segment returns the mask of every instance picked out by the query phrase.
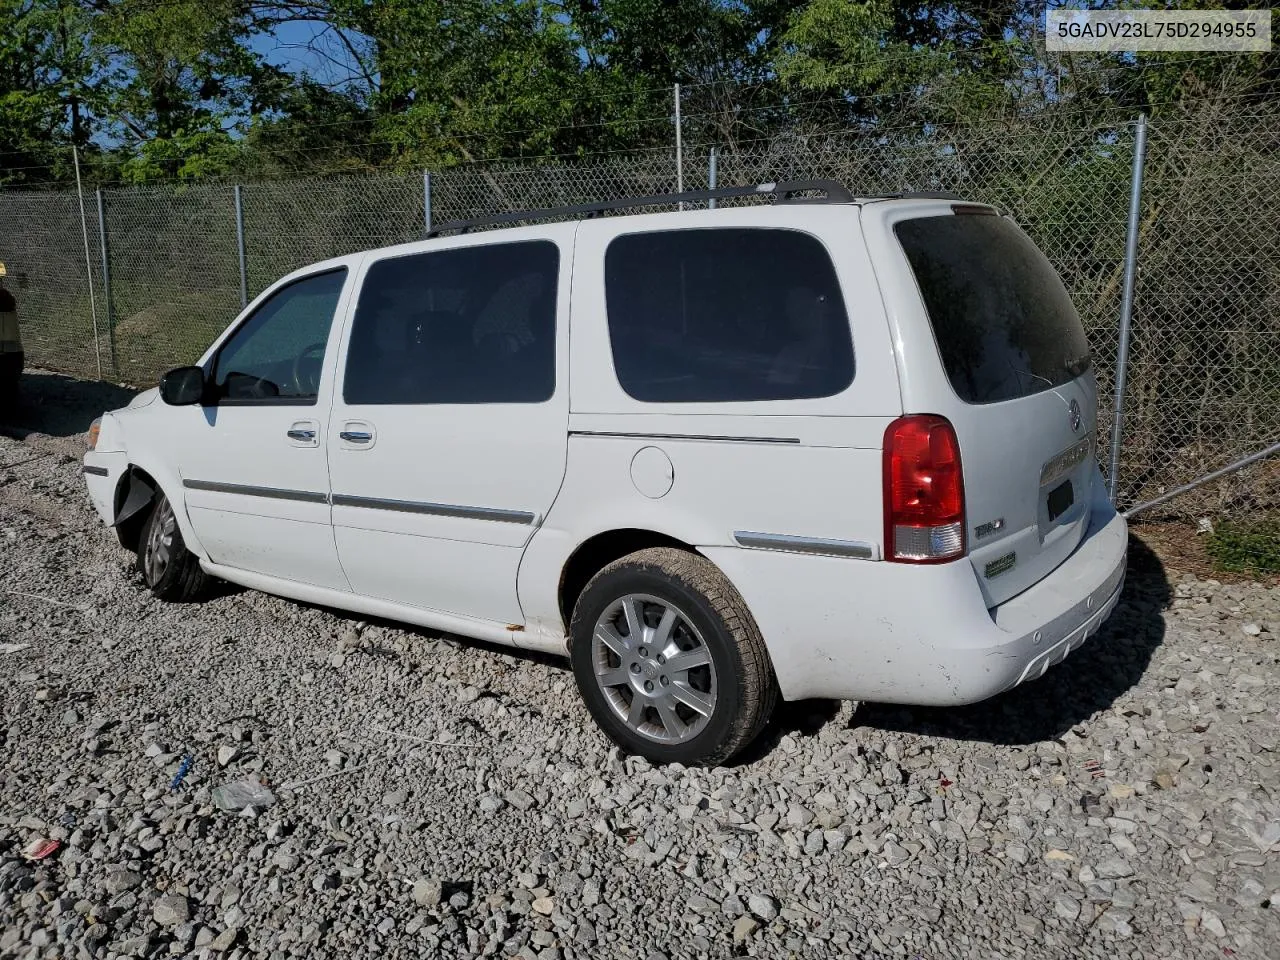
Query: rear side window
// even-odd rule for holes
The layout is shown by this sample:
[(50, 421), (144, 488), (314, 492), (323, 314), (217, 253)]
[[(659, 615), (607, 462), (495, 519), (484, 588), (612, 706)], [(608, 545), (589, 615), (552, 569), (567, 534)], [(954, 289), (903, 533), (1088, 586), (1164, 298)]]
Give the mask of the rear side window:
[(795, 230), (726, 228), (639, 233), (619, 236), (610, 243), (605, 256), (606, 302), (614, 368), (623, 391), (643, 402), (718, 402), (784, 400), (833, 396), (850, 386), (854, 375), (854, 355), (847, 313), (830, 257), (818, 239)]
[(1004, 218), (991, 215), (956, 214), (900, 221), (894, 228), (916, 278), (948, 377), (957, 395), (966, 402), (980, 404), (1015, 399), (1046, 390), (1073, 379), (1090, 369), (1090, 354), (1082, 324), (1062, 282), (1046, 258), (1023, 232)]
[(454, 249), (384, 259), (370, 266), (360, 292), (349, 345), (343, 391), (347, 404), (537, 403), (550, 399), (555, 389), (555, 316), (559, 250), (551, 241), (531, 241)]

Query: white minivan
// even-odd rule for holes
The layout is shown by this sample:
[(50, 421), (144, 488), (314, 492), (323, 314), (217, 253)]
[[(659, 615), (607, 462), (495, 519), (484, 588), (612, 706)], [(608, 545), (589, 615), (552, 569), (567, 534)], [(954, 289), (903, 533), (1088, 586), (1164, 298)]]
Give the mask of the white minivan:
[[(144, 582), (163, 600), (196, 599), (211, 576), (282, 596), (568, 657), (588, 710), (614, 742), (658, 762), (721, 763), (743, 748), (764, 726), (777, 699), (839, 698), (926, 705), (973, 703), (1038, 677), (1086, 641), (1116, 605), (1125, 574), (1127, 526), (1108, 501), (1094, 456), (1096, 389), (1083, 327), (1058, 276), (1025, 233), (993, 208), (935, 194), (858, 198), (833, 181), (802, 181), (647, 198), (444, 225), (421, 241), (337, 258), (291, 273), (260, 294), (199, 360), (95, 423), (83, 469), (95, 508), (137, 554)], [(600, 213), (711, 200), (721, 207), (615, 216)]]

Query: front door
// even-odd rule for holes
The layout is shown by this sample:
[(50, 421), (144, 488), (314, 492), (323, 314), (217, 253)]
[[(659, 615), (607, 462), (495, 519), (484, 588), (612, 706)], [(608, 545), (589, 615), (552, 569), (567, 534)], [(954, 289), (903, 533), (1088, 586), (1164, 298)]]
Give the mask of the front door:
[(326, 455), (328, 409), (334, 373), (332, 343), (338, 339), (333, 322), (347, 284), (349, 271), (344, 267), (311, 274), (285, 283), (264, 299), (219, 347), (206, 367), (211, 385), (207, 404), (173, 410), (190, 420), (178, 434), (178, 458), (187, 510), (194, 530), (214, 563), (256, 573), (343, 591), (349, 588), (339, 564), (330, 522), (329, 483)]
[(367, 264), (341, 363), (343, 377), (335, 396), (328, 435), (334, 530), (342, 565), (356, 594), (506, 624), (524, 624), (516, 592), (516, 575), (523, 549), (551, 506), (564, 476), (567, 452), (567, 279), (573, 233), (571, 224), (526, 230), (522, 239), (497, 244), (481, 235), (445, 249), (429, 241), (416, 252), (371, 259)]

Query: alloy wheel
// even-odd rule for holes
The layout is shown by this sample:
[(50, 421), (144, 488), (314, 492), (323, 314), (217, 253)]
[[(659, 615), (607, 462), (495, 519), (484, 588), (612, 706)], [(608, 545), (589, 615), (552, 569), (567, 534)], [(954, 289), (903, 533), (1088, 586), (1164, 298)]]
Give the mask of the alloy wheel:
[(687, 616), (671, 603), (647, 594), (627, 594), (607, 607), (595, 624), (592, 642), (592, 661), (595, 678), (613, 713), (639, 735), (660, 742), (683, 742), (703, 731), (715, 710), (718, 697), (716, 671), (710, 652), (700, 633)]

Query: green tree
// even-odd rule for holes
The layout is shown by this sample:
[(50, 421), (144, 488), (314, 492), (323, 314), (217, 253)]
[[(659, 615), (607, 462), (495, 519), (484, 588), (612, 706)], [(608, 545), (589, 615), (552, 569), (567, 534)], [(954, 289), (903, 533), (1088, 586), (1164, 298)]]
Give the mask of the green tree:
[(234, 166), (239, 137), (253, 116), (274, 106), (271, 97), (279, 91), (278, 73), (246, 44), (253, 27), (251, 6), (243, 0), (168, 0), (160, 5), (151, 0), (119, 0), (105, 4), (95, 22), (94, 40), (103, 58), (104, 111), (102, 137), (119, 145), (124, 158), (120, 170), (125, 179), (141, 180), (161, 176), (192, 178), (224, 173)]
[(6, 26), (0, 33), (0, 183), (19, 184), (66, 178), (71, 170), (70, 148), (73, 143), (83, 149), (88, 145), (92, 121), (99, 99), (92, 77), (99, 66), (92, 43), (93, 14), (69, 0), (0, 0), (0, 17)]

